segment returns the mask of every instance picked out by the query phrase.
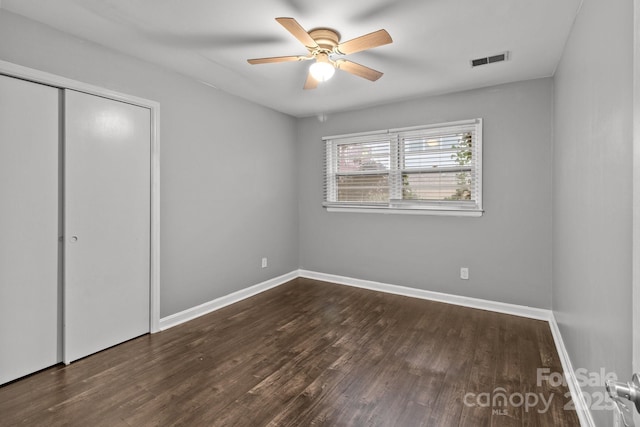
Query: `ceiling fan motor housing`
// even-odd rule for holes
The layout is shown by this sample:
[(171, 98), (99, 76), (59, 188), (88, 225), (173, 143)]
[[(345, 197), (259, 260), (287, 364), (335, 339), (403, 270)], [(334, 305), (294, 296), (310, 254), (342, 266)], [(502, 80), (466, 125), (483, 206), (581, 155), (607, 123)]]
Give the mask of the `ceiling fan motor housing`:
[(325, 28), (317, 28), (319, 29), (314, 29), (309, 32), (310, 37), (317, 43), (320, 49), (315, 48), (311, 47), (310, 49), (312, 52), (317, 51), (327, 53), (332, 53), (338, 45), (340, 41), (340, 34), (336, 31), (331, 29)]

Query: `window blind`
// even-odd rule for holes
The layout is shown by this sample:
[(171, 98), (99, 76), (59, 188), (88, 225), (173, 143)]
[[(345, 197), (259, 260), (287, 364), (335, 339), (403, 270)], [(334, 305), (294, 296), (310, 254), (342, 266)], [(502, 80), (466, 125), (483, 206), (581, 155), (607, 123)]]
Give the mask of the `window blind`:
[(365, 208), (459, 210), (481, 211), (481, 171), (482, 125), (481, 118), (460, 122), (380, 131), (323, 138), (326, 145), (324, 201), (324, 207), (361, 207)]

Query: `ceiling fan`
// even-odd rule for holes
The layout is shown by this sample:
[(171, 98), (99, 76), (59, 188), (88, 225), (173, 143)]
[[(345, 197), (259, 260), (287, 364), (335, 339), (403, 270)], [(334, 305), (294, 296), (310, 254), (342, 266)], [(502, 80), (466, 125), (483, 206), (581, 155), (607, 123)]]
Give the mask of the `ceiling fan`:
[(384, 73), (345, 59), (334, 60), (331, 56), (336, 55), (342, 56), (392, 43), (392, 39), (386, 30), (382, 29), (341, 43), (339, 33), (333, 29), (325, 28), (317, 28), (308, 32), (293, 18), (281, 17), (275, 19), (310, 51), (308, 55), (274, 57), (251, 59), (247, 60), (251, 64), (259, 64), (298, 61), (316, 60), (311, 66), (303, 89), (315, 89), (319, 83), (328, 80), (333, 76), (336, 68), (371, 81), (377, 81)]

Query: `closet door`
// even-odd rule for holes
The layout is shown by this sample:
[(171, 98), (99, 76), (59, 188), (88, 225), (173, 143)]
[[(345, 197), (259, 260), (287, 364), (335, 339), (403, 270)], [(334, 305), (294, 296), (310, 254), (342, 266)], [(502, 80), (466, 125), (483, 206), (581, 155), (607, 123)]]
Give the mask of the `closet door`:
[(59, 176), (58, 172), (59, 144), (59, 89), (0, 75), (0, 202), (2, 206), (0, 210), (0, 384), (15, 379), (59, 362), (59, 289), (58, 284)]
[(67, 363), (148, 332), (150, 323), (149, 311), (150, 297), (150, 113), (148, 109), (71, 90), (64, 90), (65, 129), (64, 148), (65, 161), (64, 244), (64, 361)]

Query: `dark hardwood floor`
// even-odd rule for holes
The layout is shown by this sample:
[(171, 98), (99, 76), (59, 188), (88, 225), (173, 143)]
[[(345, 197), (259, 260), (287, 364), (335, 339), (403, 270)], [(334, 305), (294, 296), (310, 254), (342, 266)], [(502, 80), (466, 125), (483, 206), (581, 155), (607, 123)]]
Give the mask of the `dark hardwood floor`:
[(575, 410), (565, 410), (567, 387), (552, 387), (546, 382), (537, 385), (537, 368), (549, 368), (551, 372), (562, 372), (548, 323), (534, 320), (304, 279), (298, 279), (159, 334), (143, 336), (66, 366), (58, 365), (0, 388), (0, 425), (55, 426), (398, 426), (579, 426)]

